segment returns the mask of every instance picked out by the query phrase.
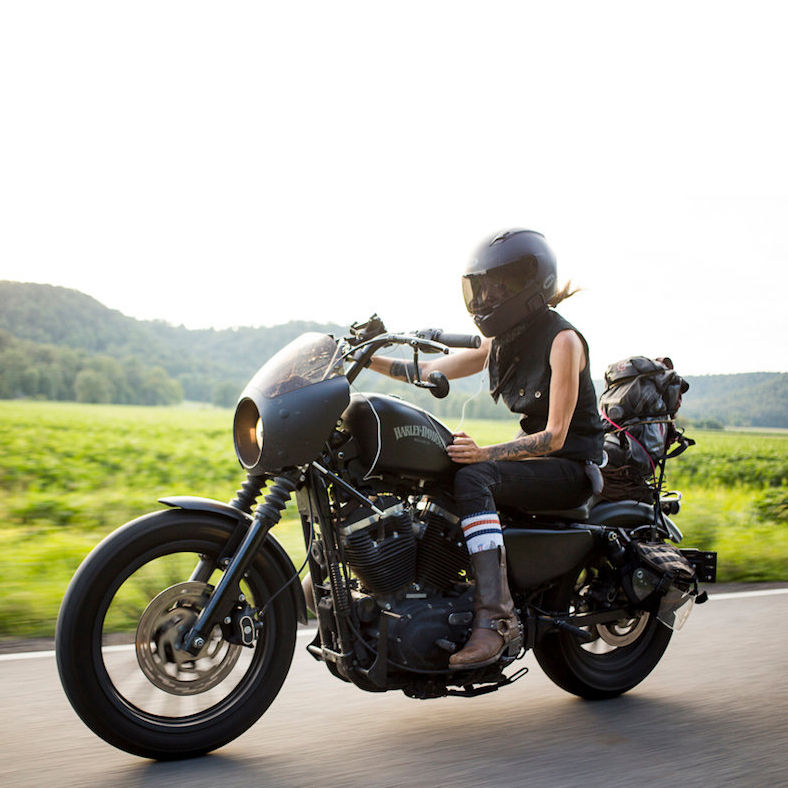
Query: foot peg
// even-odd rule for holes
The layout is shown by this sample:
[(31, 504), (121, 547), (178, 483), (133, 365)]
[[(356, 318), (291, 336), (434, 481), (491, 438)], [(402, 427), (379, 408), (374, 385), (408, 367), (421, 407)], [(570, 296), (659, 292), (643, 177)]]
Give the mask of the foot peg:
[(555, 627), (561, 630), (569, 633), (576, 637), (583, 642), (588, 643), (595, 640), (595, 636), (588, 631), (580, 628), (563, 620), (558, 620), (553, 623)]

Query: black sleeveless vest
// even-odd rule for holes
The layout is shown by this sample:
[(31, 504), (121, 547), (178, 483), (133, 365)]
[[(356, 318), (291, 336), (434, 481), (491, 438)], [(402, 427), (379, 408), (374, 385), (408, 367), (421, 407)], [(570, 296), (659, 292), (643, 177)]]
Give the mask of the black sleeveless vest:
[(597, 399), (591, 378), (588, 346), (583, 336), (566, 320), (555, 311), (548, 309), (526, 323), (493, 340), (489, 361), (490, 389), (495, 401), (502, 397), (509, 410), (522, 415), (520, 423), (523, 433), (530, 434), (546, 429), (549, 407), (549, 393), (551, 374), (549, 360), (553, 341), (558, 333), (566, 329), (575, 331), (583, 343), (586, 355), (586, 367), (580, 374), (578, 400), (563, 448), (547, 456), (601, 463), (604, 431), (598, 412)]

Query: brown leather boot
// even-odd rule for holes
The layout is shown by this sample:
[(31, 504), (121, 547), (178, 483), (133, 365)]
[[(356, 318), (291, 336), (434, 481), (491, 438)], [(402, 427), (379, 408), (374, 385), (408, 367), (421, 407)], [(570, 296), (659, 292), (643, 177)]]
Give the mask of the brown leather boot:
[(518, 647), (522, 642), (522, 627), (515, 611), (507, 579), (505, 548), (496, 548), (475, 553), (470, 556), (476, 580), (474, 604), (475, 611), (472, 632), (464, 648), (450, 657), (449, 666), (452, 670), (477, 668), (492, 664), (498, 660), (505, 647), (512, 643)]

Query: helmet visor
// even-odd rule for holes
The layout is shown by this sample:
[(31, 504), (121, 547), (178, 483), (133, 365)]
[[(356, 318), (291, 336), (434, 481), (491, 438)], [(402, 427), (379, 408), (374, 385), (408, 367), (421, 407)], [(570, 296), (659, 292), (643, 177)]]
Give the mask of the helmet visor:
[(533, 289), (538, 262), (532, 257), (526, 260), (519, 260), (479, 273), (470, 273), (463, 276), (463, 295), (468, 312), (475, 315), (483, 315), (489, 313), (513, 296), (527, 289)]

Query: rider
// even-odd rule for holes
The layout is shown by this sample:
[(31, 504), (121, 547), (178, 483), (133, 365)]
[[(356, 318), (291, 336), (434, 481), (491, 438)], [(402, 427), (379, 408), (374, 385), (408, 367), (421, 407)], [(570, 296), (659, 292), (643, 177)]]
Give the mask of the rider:
[[(498, 507), (511, 506), (533, 511), (560, 510), (582, 505), (592, 493), (592, 479), (602, 458), (603, 432), (590, 373), (588, 346), (581, 334), (552, 308), (573, 293), (568, 284), (560, 292), (556, 288), (556, 258), (539, 232), (514, 229), (492, 236), (481, 245), (463, 275), (463, 294), (467, 308), (484, 338), (479, 349), (461, 351), (418, 365), (422, 377), (437, 369), (451, 379), (471, 375), (489, 366), (491, 396), (503, 399), (509, 410), (521, 416), (521, 433), (511, 442), (480, 446), (465, 432), (457, 432), (447, 451), (453, 461), (465, 465), (455, 475), (455, 498), (476, 581), (475, 612), (471, 636), (462, 650), (450, 656), (451, 669), (477, 668), (497, 661), (506, 646), (517, 646), (523, 635), (507, 582), (506, 558)], [(414, 373), (411, 363), (380, 356), (372, 358), (371, 369), (396, 378), (411, 380)]]

